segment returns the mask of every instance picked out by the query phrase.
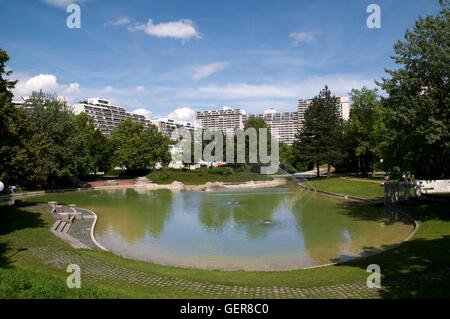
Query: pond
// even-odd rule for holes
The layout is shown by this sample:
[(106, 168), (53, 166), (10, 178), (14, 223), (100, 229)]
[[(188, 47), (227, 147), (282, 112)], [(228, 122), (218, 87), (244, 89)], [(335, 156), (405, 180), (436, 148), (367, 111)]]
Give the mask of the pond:
[(162, 264), (186, 267), (232, 270), (286, 270), (303, 268), (343, 261), (375, 252), (401, 242), (413, 231), (413, 225), (394, 212), (353, 201), (336, 198), (301, 190), (288, 186), (275, 188), (228, 190), (209, 192), (178, 192), (167, 190), (150, 190), (131, 188), (52, 194), (25, 199), (29, 201), (42, 202), (53, 200), (63, 204), (75, 203), (79, 207), (91, 209), (99, 216), (94, 236), (100, 244), (115, 253), (127, 257)]

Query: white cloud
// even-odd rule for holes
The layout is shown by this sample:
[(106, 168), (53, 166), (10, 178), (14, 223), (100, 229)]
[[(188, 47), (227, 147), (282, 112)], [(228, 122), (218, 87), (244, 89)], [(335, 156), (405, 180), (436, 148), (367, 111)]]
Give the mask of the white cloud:
[(229, 97), (234, 99), (247, 98), (262, 98), (266, 97), (281, 98), (287, 98), (292, 97), (295, 93), (295, 89), (290, 86), (280, 86), (268, 84), (255, 85), (251, 84), (243, 83), (237, 84), (231, 84), (224, 86), (208, 86), (200, 87), (199, 91), (206, 94), (225, 97)]
[(181, 107), (183, 108), (178, 108), (176, 109), (168, 115), (168, 118), (180, 121), (189, 122), (193, 122), (195, 118), (195, 110), (192, 109), (187, 107)]
[(71, 83), (68, 87), (63, 90), (63, 93), (68, 94), (73, 94), (80, 93), (80, 88), (79, 83)]
[(207, 77), (221, 70), (222, 70), (230, 64), (227, 62), (215, 62), (217, 63), (212, 63), (200, 66), (193, 66), (194, 72), (193, 76), (192, 74), (192, 79), (195, 80), (199, 80), (203, 78)]
[(110, 24), (115, 26), (128, 24), (130, 23), (130, 19), (127, 17), (120, 17), (114, 21), (110, 22)]
[(289, 38), (292, 39), (294, 45), (298, 45), (302, 43), (309, 43), (313, 41), (315, 39), (312, 33), (308, 32), (293, 32), (295, 33), (290, 33)]
[(75, 3), (80, 3), (88, 1), (89, 0), (76, 0), (78, 1), (70, 0), (43, 0), (45, 3), (55, 7), (62, 8), (64, 8), (65, 9), (68, 5), (77, 2)]
[(138, 86), (134, 89), (138, 92), (145, 92), (146, 91), (145, 87), (141, 86)]
[(146, 119), (150, 119), (152, 115), (152, 112), (144, 108), (141, 108), (137, 109), (133, 111), (132, 112), (132, 113), (141, 115), (145, 116)]
[(68, 94), (75, 94), (80, 92), (80, 88), (79, 83), (71, 83), (67, 85), (65, 84), (59, 84), (55, 75), (49, 74), (40, 74), (33, 77), (26, 77), (22, 79), (17, 83), (14, 93), (17, 96), (26, 96), (31, 95), (32, 92), (41, 90), (47, 93)]
[(200, 35), (193, 21), (188, 19), (184, 19), (176, 21), (154, 24), (152, 19), (149, 19), (146, 24), (138, 24), (133, 27), (129, 27), (129, 30), (134, 31), (143, 31), (148, 34), (153, 36), (160, 37), (168, 37), (173, 38), (180, 39), (184, 41), (193, 38), (200, 38)]
[(221, 86), (217, 85), (202, 86), (196, 87), (187, 87), (179, 89), (175, 92), (173, 98), (183, 99), (184, 102), (191, 101), (196, 105), (203, 104), (202, 101), (210, 103), (226, 103), (233, 105), (240, 103), (243, 108), (246, 103), (258, 103), (258, 101), (292, 101), (295, 109), (295, 101), (299, 98), (311, 98), (318, 94), (323, 87), (327, 84), (335, 94), (343, 95), (347, 95), (352, 88), (359, 88), (363, 86), (374, 87), (373, 78), (352, 74), (329, 74), (331, 75), (311, 77), (293, 82), (286, 82), (278, 84), (267, 83), (263, 84), (233, 83)]

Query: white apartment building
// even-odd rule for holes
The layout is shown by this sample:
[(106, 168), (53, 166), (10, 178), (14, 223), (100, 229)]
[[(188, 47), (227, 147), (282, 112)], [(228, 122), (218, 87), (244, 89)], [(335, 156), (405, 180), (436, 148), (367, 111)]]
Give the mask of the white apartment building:
[[(19, 108), (23, 108), (26, 110), (28, 110), (32, 108), (29, 103), (30, 96), (20, 96), (20, 99), (17, 100), (13, 100), (12, 103), (15, 106)], [(66, 103), (69, 107), (69, 105), (67, 102), (66, 97), (62, 96), (57, 96), (57, 100), (61, 102)]]
[(298, 112), (278, 112), (272, 108), (267, 110), (260, 114), (255, 115), (256, 117), (264, 119), (270, 127), (272, 136), (276, 137), (280, 143), (291, 145), (295, 140), (295, 135), (297, 134), (299, 127)]
[(134, 121), (148, 127), (153, 124), (142, 115), (135, 114), (127, 111), (126, 107), (111, 104), (110, 99), (94, 98), (89, 98), (87, 102), (71, 105), (71, 111), (75, 114), (85, 113), (89, 115), (94, 119), (94, 123), (97, 129), (98, 129), (103, 133), (109, 135), (118, 124), (128, 118), (130, 118)]
[(228, 136), (233, 135), (236, 128), (243, 128), (247, 117), (245, 110), (236, 108), (225, 107), (224, 106), (222, 110), (198, 111), (196, 113), (196, 124), (200, 126), (204, 129), (213, 130), (219, 130), (223, 132)]
[(189, 122), (184, 122), (178, 121), (171, 119), (160, 119), (156, 120), (152, 120), (152, 122), (158, 129), (160, 133), (166, 136), (170, 137), (172, 136), (172, 132), (177, 128), (181, 128), (183, 127), (188, 129), (189, 130), (194, 130), (194, 126)]

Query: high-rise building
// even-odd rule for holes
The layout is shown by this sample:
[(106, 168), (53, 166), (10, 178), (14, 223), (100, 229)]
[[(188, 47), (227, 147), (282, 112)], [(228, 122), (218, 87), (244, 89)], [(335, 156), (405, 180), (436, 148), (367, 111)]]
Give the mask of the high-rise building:
[(233, 135), (235, 128), (243, 128), (247, 117), (245, 110), (236, 108), (223, 107), (223, 110), (197, 111), (196, 114), (196, 124), (200, 126), (204, 129), (222, 131), (226, 135)]
[(276, 137), (280, 143), (291, 145), (295, 140), (295, 136), (299, 130), (298, 112), (278, 112), (272, 108), (263, 112), (265, 113), (255, 115), (256, 117), (264, 119), (270, 127), (272, 136)]
[(301, 129), (303, 127), (304, 123), (304, 115), (307, 109), (311, 103), (312, 99), (299, 99), (298, 102), (298, 119), (299, 129)]
[(71, 105), (71, 111), (75, 114), (85, 113), (92, 117), (94, 121), (95, 127), (105, 134), (109, 135), (118, 124), (128, 118), (130, 118), (134, 121), (148, 127), (153, 123), (142, 115), (135, 114), (127, 111), (126, 107), (111, 104), (110, 100), (98, 98), (89, 98), (87, 102)]

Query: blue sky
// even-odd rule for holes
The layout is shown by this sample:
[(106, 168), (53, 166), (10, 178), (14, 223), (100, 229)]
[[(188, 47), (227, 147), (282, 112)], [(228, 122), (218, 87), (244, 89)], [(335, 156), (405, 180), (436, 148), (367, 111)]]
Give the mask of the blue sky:
[[(2, 0), (0, 4), (0, 45), (11, 57), (8, 67), (14, 71), (14, 78), (19, 79), (15, 95), (25, 95), (38, 88), (66, 96), (73, 102), (91, 97), (111, 98), (114, 102), (154, 118), (168, 115), (184, 121), (192, 116), (192, 110), (217, 108), (225, 105), (243, 108), (250, 112), (259, 112), (270, 107), (283, 111), (295, 111), (298, 98), (315, 96), (326, 83), (337, 94), (342, 95), (363, 85), (374, 87), (373, 80), (383, 76), (385, 67), (395, 67), (389, 57), (393, 53), (392, 46), (412, 26), (419, 15), (434, 14), (439, 11), (438, 0), (327, 0), (319, 1), (287, 0), (273, 1), (251, 0), (233, 0), (225, 1), (207, 0), (153, 1), (80, 0), (76, 2), (81, 8), (81, 29), (68, 29), (66, 7), (70, 0)], [(367, 5), (375, 3), (381, 7), (381, 29), (370, 29), (366, 27)]]

